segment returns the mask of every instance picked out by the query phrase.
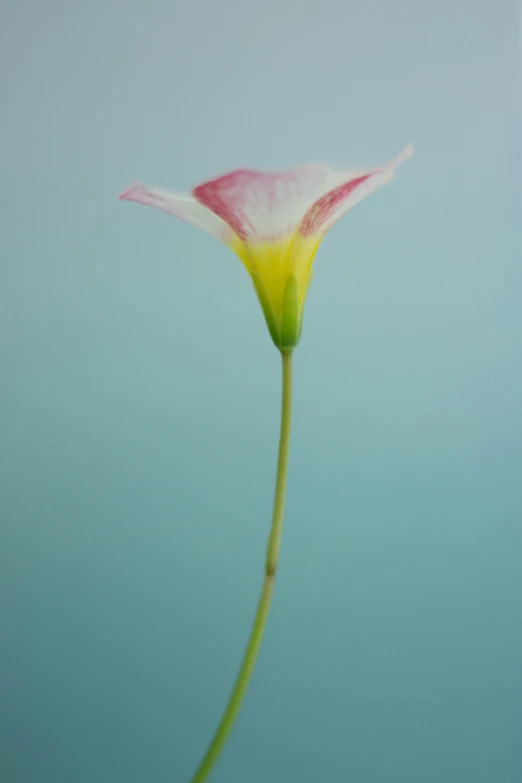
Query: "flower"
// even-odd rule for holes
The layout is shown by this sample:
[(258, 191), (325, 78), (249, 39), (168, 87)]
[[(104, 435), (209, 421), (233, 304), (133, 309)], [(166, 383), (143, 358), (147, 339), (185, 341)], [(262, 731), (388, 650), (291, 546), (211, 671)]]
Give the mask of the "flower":
[(120, 195), (119, 199), (133, 201), (157, 208), (191, 223), (227, 244), (239, 257), (252, 278), (273, 342), (284, 353), (291, 352), (298, 342), (301, 334), (304, 305), (317, 249), (325, 233), (358, 202), (393, 179), (396, 168), (413, 152), (411, 144), (399, 156), (383, 166), (362, 170), (335, 170), (324, 164), (315, 163), (302, 165), (290, 170), (271, 173), (245, 169), (237, 170), (199, 185), (188, 195), (134, 184)]

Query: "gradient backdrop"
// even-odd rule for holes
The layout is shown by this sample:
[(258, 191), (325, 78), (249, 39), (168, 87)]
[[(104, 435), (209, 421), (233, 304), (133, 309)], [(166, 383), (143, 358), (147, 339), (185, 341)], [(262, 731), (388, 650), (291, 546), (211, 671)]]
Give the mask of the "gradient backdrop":
[(319, 252), (295, 364), (295, 411), (286, 524), (275, 602), (252, 687), (212, 783), (518, 783), (522, 778), (522, 445), (521, 76), (522, 28), (516, 0), (397, 1), (195, 0), (186, 4), (172, 0), (2, 0), (0, 32), (1, 125), (0, 130), (1, 575), (0, 776), (2, 783), (187, 783), (225, 705), (246, 642), (260, 586), (271, 507), (279, 420), (280, 368), (247, 274), (230, 251), (205, 234), (156, 211), (117, 201), (117, 194), (133, 180), (182, 190), (237, 166), (278, 168), (320, 158), (339, 165), (384, 163), (412, 140), (416, 152), (391, 184), (361, 204), (330, 232)]

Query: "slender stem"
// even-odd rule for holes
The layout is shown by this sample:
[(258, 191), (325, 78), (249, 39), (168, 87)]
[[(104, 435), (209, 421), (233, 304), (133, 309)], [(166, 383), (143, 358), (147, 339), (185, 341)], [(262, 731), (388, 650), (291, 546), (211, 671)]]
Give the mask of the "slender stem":
[(290, 433), (292, 394), (292, 355), (282, 353), (283, 382), (280, 440), (272, 525), (267, 551), (264, 580), (252, 631), (235, 685), (224, 713), (206, 753), (192, 778), (190, 783), (203, 783), (211, 772), (235, 722), (250, 680), (260, 648), (266, 625), (273, 593), (281, 540), (284, 512)]
[(280, 438), (276, 484), (273, 513), (272, 526), (268, 545), (265, 570), (266, 576), (274, 576), (277, 568), (282, 532), (286, 491), (287, 469), (290, 440), (292, 396), (292, 353), (283, 354), (282, 359), (283, 382), (282, 387), (282, 404)]

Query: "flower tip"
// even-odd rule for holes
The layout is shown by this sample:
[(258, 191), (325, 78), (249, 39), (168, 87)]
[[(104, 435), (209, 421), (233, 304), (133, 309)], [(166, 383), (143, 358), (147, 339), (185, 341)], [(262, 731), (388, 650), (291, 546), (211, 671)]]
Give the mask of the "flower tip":
[(396, 167), (400, 164), (413, 156), (413, 145), (411, 142), (403, 151), (394, 161), (394, 167)]
[(133, 194), (135, 191), (136, 187), (135, 185), (131, 185), (118, 195), (118, 200), (132, 200)]
[(397, 168), (405, 161), (413, 156), (413, 144), (410, 143), (403, 151), (403, 152), (390, 162), (388, 169), (391, 178), (393, 179)]

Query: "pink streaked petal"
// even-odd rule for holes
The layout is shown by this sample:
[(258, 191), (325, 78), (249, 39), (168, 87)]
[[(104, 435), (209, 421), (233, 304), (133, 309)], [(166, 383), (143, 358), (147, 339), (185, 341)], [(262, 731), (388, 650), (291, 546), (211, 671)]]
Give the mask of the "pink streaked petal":
[(358, 189), (372, 175), (367, 174), (351, 179), (322, 196), (317, 200), (307, 212), (300, 225), (300, 232), (305, 236), (321, 235), (324, 231), (324, 227), (330, 219), (348, 199), (352, 193)]
[(318, 199), (307, 212), (300, 225), (300, 233), (304, 236), (323, 235), (347, 212), (360, 201), (380, 187), (393, 179), (395, 171), (399, 165), (413, 154), (413, 148), (410, 144), (399, 156), (383, 166), (360, 172), (349, 171), (345, 172), (335, 172), (345, 180)]
[(229, 242), (233, 237), (233, 233), (229, 226), (216, 214), (197, 201), (192, 195), (173, 192), (161, 189), (148, 187), (142, 184), (137, 183), (132, 185), (120, 195), (118, 199), (132, 201), (161, 210), (192, 224), (224, 242)]
[(300, 227), (304, 235), (322, 234), (349, 209), (362, 198), (393, 177), (394, 170), (401, 162), (412, 154), (411, 145), (397, 158), (384, 166), (363, 170), (340, 171), (319, 163), (306, 164), (287, 171), (268, 173), (246, 169), (241, 169), (201, 184), (191, 192), (196, 200), (223, 220), (244, 241), (271, 241), (293, 233)]
[(198, 201), (225, 221), (243, 241), (256, 240), (270, 241), (294, 232), (308, 209), (325, 191), (328, 182), (327, 171), (321, 165), (309, 164), (287, 171), (268, 173), (245, 169), (237, 170), (218, 178), (202, 184), (193, 190), (193, 195)]

